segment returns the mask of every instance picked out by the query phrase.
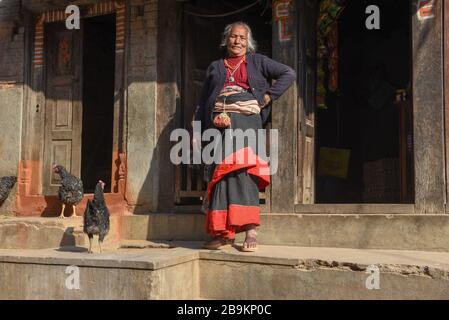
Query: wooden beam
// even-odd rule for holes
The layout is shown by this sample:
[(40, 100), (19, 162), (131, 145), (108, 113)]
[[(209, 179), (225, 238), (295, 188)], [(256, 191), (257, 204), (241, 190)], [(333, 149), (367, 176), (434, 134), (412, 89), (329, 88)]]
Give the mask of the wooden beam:
[(180, 66), (180, 24), (180, 16), (179, 4), (174, 0), (158, 1), (158, 39), (157, 37), (158, 49), (157, 99), (156, 122), (156, 138), (157, 143), (156, 152), (158, 167), (159, 182), (157, 187), (158, 197), (157, 211), (170, 212), (174, 211), (175, 199), (175, 168), (170, 159), (170, 149), (172, 145), (170, 142), (170, 133), (175, 127), (175, 117), (179, 104), (179, 93), (178, 89)]
[[(446, 157), (445, 161), (446, 179), (446, 203), (449, 193), (449, 188), (447, 182), (449, 179), (449, 165), (447, 159), (449, 152), (449, 0), (445, 0), (443, 4), (443, 15), (444, 21), (443, 36), (444, 41), (443, 45), (444, 75), (444, 111), (445, 133), (445, 153)], [(446, 212), (449, 212), (447, 205), (445, 207)]]
[(413, 52), (413, 96), (414, 118), (414, 144), (415, 184), (415, 213), (435, 214), (444, 212), (445, 202), (445, 167), (443, 113), (443, 80), (442, 73), (443, 67), (442, 54), (442, 24), (443, 0), (436, 0), (430, 4), (425, 1), (413, 0), (412, 32), (413, 42), (412, 48)]
[[(271, 211), (281, 213), (290, 212), (294, 212), (295, 196), (295, 185), (296, 173), (295, 166), (296, 160), (297, 104), (297, 90), (295, 84), (281, 97), (273, 103), (272, 112), (272, 128), (279, 130), (278, 153), (278, 170), (276, 174), (272, 176), (271, 191)], [(290, 1), (273, 1), (273, 31), (272, 35), (273, 53), (273, 59), (290, 66), (295, 70), (297, 69), (297, 36), (296, 1), (292, 0)], [(288, 15), (284, 15), (287, 9)]]

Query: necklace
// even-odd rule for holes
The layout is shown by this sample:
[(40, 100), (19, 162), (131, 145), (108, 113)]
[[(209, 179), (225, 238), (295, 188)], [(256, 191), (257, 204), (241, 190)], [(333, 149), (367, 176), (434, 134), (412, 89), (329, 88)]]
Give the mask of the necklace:
[(228, 63), (226, 59), (224, 60), (225, 64), (229, 69), (230, 74), (229, 78), (229, 82), (231, 82), (231, 83), (235, 81), (234, 74), (238, 69), (242, 63), (246, 60), (244, 55), (243, 59), (233, 68), (233, 67)]

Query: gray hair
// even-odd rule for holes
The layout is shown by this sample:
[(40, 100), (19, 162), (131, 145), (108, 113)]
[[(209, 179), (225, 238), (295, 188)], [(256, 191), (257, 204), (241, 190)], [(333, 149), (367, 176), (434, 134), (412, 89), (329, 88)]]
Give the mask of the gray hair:
[(256, 52), (257, 46), (257, 44), (252, 35), (252, 33), (251, 29), (248, 24), (240, 21), (229, 24), (226, 26), (222, 35), (222, 40), (220, 46), (222, 48), (226, 48), (227, 44), (232, 28), (236, 26), (240, 26), (244, 27), (247, 31), (247, 48), (250, 53), (252, 53)]

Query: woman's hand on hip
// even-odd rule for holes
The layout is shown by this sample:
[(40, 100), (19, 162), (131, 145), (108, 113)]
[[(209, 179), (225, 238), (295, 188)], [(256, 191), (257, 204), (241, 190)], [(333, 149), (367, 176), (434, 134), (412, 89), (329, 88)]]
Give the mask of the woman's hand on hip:
[(271, 97), (267, 94), (265, 94), (264, 97), (264, 102), (263, 106), (260, 107), (262, 108), (266, 106), (271, 102)]

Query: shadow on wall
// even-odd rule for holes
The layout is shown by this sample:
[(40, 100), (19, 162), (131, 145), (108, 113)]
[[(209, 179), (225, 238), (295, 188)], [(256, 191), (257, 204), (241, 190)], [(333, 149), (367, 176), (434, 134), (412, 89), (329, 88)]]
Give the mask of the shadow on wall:
[(68, 227), (65, 231), (59, 245), (60, 247), (71, 246), (75, 246), (76, 244), (75, 238), (73, 234), (74, 230), (74, 227)]
[(175, 126), (175, 121), (173, 116), (160, 133), (156, 140), (152, 158), (149, 165), (149, 170), (145, 177), (136, 199), (136, 205), (133, 211), (136, 214), (144, 214), (152, 212), (159, 213), (172, 213), (174, 209), (175, 181), (175, 167), (170, 160), (170, 150), (173, 144), (170, 140), (170, 135)]

